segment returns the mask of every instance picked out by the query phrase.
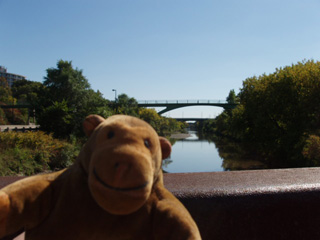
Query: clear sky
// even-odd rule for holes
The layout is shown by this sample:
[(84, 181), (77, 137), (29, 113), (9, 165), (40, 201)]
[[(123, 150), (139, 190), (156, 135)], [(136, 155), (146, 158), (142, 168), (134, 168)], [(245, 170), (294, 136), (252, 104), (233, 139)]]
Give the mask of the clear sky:
[[(278, 68), (307, 59), (319, 60), (320, 48), (320, 0), (314, 0), (203, 0), (0, 0), (0, 65), (6, 66), (9, 72), (24, 75), (30, 80), (42, 82), (47, 68), (54, 67), (59, 59), (72, 61), (74, 67), (81, 69), (94, 90), (100, 90), (106, 99), (114, 99), (113, 89), (117, 89), (117, 94), (124, 93), (138, 100), (213, 99), (225, 99), (232, 88), (238, 93), (242, 85), (242, 81), (249, 77), (273, 72)], [(183, 117), (214, 117), (221, 109), (219, 108), (185, 108), (171, 112), (170, 116)]]

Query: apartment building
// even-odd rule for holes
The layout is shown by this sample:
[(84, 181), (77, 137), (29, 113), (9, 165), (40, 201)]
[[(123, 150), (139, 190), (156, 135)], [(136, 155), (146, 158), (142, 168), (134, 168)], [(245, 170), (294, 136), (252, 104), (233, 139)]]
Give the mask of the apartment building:
[(0, 77), (2, 77), (6, 78), (6, 79), (8, 83), (9, 87), (13, 87), (12, 86), (15, 81), (21, 80), (25, 80), (27, 78), (24, 76), (12, 73), (8, 73), (6, 68), (4, 66), (0, 66)]

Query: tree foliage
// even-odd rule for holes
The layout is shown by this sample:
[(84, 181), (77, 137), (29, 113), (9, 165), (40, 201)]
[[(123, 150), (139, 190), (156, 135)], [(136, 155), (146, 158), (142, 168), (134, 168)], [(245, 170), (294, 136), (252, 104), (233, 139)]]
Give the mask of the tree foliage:
[(231, 104), (235, 104), (239, 103), (239, 99), (234, 90), (233, 88), (232, 90), (230, 90), (228, 97), (226, 99), (227, 103)]
[(113, 103), (113, 108), (116, 114), (122, 114), (129, 115), (133, 116), (138, 117), (139, 115), (138, 103), (137, 103), (136, 99), (128, 97), (126, 94), (120, 94), (117, 99), (117, 101)]
[[(27, 120), (27, 113), (28, 113), (26, 109), (6, 108), (2, 109), (0, 109), (0, 124), (25, 124)], [(14, 105), (17, 103), (17, 99), (13, 97), (12, 91), (7, 82), (6, 78), (2, 77), (0, 77), (0, 104), (3, 105)]]
[[(103, 98), (101, 92), (91, 89), (89, 82), (83, 75), (82, 70), (72, 67), (72, 62), (68, 61), (59, 60), (55, 68), (48, 68), (43, 83), (26, 80), (15, 81), (11, 89), (8, 85), (6, 79), (0, 77), (0, 101), (11, 104), (29, 104), (31, 108), (36, 110), (36, 119), (42, 130), (48, 133), (52, 133), (55, 138), (68, 138), (72, 135), (79, 136), (83, 136), (82, 127), (82, 123), (85, 117), (91, 114), (97, 114), (106, 118), (115, 114), (124, 114), (142, 118), (151, 124), (159, 134), (167, 135), (174, 131), (184, 131), (185, 124), (177, 122), (176, 120), (162, 117), (157, 114), (155, 110), (145, 109), (139, 108), (136, 100), (124, 94), (119, 95), (117, 101), (112, 102)], [(0, 123), (4, 124), (12, 122), (23, 123), (27, 120), (21, 118), (22, 114), (16, 109), (3, 111), (0, 108)], [(27, 118), (27, 113), (26, 111), (23, 118)]]
[(245, 80), (238, 96), (241, 104), (227, 116), (223, 115), (219, 116), (217, 122), (217, 130), (225, 134), (251, 143), (252, 148), (259, 152), (271, 166), (280, 167), (292, 167), (305, 166), (310, 164), (303, 155), (302, 151), (309, 136), (315, 133), (319, 133), (320, 125), (320, 62), (315, 62), (311, 60), (297, 63), (293, 65), (278, 69), (273, 73), (268, 75), (264, 74), (258, 77), (254, 76)]
[(320, 166), (320, 137), (316, 135), (310, 135), (306, 141), (306, 144), (304, 145), (303, 152), (302, 152), (304, 157), (308, 160), (310, 165), (313, 166)]
[(39, 106), (39, 100), (41, 96), (44, 92), (44, 87), (42, 83), (28, 80), (20, 80), (14, 82), (11, 89), (12, 91), (12, 96), (17, 99), (17, 102), (21, 104), (28, 104), (32, 106), (34, 109), (38, 104)]
[[(83, 75), (81, 70), (72, 68), (72, 62), (59, 60), (56, 68), (51, 68), (47, 69), (47, 75), (43, 83), (44, 87), (44, 91), (42, 97), (38, 115), (38, 121), (42, 129), (47, 132), (53, 132), (56, 137), (64, 138), (68, 137), (71, 133), (75, 133), (77, 135), (81, 135), (82, 131), (82, 121), (87, 115), (99, 112), (103, 112), (99, 108), (106, 106), (107, 102), (99, 91), (97, 92), (91, 89), (88, 80)], [(58, 130), (65, 125), (62, 131)], [(54, 121), (52, 121), (52, 117), (54, 117)]]
[(70, 108), (78, 109), (82, 104), (84, 102), (90, 88), (90, 85), (88, 81), (83, 75), (81, 70), (72, 68), (72, 62), (60, 60), (57, 64), (57, 68), (51, 68), (47, 69), (47, 75), (43, 84), (46, 89), (46, 98), (50, 105), (53, 100), (59, 102), (65, 100)]
[(67, 103), (64, 99), (62, 102), (55, 102), (50, 106), (44, 109), (43, 110), (41, 114), (38, 118), (38, 120), (41, 124), (41, 128), (49, 132), (53, 133), (56, 138), (62, 137), (66, 137), (69, 136), (66, 134), (71, 134), (74, 128), (73, 115), (71, 109), (70, 110)]
[(17, 100), (13, 98), (11, 89), (10, 88), (7, 82), (6, 78), (2, 77), (0, 77), (0, 103), (5, 104), (11, 105), (15, 103), (16, 101)]
[(154, 109), (140, 108), (139, 111), (139, 117), (150, 124), (156, 131), (159, 135), (164, 136), (169, 135), (173, 132), (183, 132), (186, 127), (186, 124), (171, 118), (161, 117)]

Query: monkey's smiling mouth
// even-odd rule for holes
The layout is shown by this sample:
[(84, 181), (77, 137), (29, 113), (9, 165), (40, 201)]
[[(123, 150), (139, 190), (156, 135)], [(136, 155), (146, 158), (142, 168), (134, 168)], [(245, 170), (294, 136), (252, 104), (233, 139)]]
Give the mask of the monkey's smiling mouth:
[(124, 192), (131, 191), (139, 190), (145, 188), (148, 184), (148, 182), (145, 183), (139, 186), (135, 187), (128, 188), (124, 188), (114, 187), (106, 183), (100, 178), (95, 169), (94, 167), (93, 172), (93, 173), (96, 179), (105, 187), (113, 190), (118, 191)]

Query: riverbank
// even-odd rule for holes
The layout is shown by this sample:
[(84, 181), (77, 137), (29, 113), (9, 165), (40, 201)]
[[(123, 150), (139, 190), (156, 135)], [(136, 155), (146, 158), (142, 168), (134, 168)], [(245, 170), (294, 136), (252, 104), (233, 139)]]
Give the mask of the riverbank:
[(23, 176), (34, 175), (40, 173), (62, 169), (71, 165), (79, 154), (80, 148), (76, 142), (69, 142), (62, 140), (55, 139), (50, 135), (48, 135), (43, 132), (28, 132), (22, 133), (10, 131), (8, 132), (0, 132), (0, 176), (11, 176), (18, 175)]

